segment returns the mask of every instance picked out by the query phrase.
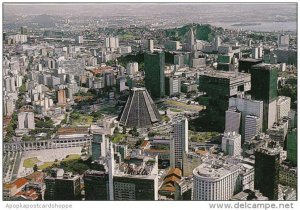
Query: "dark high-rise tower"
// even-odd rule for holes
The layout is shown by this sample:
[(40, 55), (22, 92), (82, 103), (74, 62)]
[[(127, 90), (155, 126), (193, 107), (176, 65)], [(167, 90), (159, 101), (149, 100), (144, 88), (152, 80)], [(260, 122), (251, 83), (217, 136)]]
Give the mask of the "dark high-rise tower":
[(144, 56), (145, 74), (145, 85), (152, 98), (161, 98), (165, 96), (165, 76), (164, 72), (165, 64), (165, 53), (163, 52), (158, 52), (152, 53), (146, 52)]
[(108, 183), (108, 173), (104, 171), (101, 171), (87, 170), (84, 174), (85, 193), (85, 200), (109, 200)]
[(276, 142), (271, 141), (273, 142), (269, 142), (267, 147), (260, 148), (255, 151), (255, 171), (254, 184), (254, 188), (260, 190), (260, 191), (263, 195), (268, 197), (271, 200), (278, 200), (278, 195), (279, 173), (279, 165), (280, 153), (279, 149), (275, 146)]
[(272, 126), (276, 119), (276, 110), (277, 88), (277, 75), (278, 71), (277, 68), (269, 64), (262, 63), (252, 66), (251, 71), (251, 95), (253, 99), (263, 101), (264, 110), (263, 111), (263, 131), (265, 131)]

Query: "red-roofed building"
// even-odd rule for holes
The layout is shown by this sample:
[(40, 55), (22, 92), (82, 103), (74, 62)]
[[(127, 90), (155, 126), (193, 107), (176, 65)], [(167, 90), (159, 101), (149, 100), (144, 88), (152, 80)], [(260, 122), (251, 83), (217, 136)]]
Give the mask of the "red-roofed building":
[(11, 183), (5, 184), (4, 183), (3, 196), (4, 200), (8, 200), (11, 197), (15, 195), (21, 191), (26, 185), (27, 183), (28, 185), (28, 180), (24, 178), (20, 178)]

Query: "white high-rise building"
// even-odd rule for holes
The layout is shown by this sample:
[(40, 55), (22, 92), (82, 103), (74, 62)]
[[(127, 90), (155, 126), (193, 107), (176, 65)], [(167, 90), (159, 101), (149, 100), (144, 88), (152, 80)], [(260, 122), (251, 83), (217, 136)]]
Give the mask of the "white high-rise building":
[(5, 80), (5, 90), (8, 92), (15, 92), (16, 90), (15, 77), (7, 77)]
[(33, 112), (20, 112), (18, 115), (18, 128), (21, 129), (35, 129), (34, 114)]
[(259, 47), (258, 48), (258, 58), (262, 58), (263, 56), (263, 47), (261, 46)]
[(250, 140), (258, 134), (260, 130), (260, 125), (261, 119), (258, 117), (254, 115), (246, 115), (245, 120), (245, 141), (249, 141)]
[(14, 103), (12, 98), (11, 97), (7, 97), (4, 101), (4, 115), (7, 116), (11, 116), (13, 114), (14, 110)]
[(259, 51), (257, 47), (253, 48), (252, 49), (252, 58), (254, 59), (258, 59), (259, 57)]
[(239, 133), (240, 131), (241, 118), (241, 114), (237, 109), (236, 107), (229, 107), (227, 111), (225, 113), (225, 132), (234, 132)]
[(229, 132), (227, 133), (225, 132), (223, 137), (222, 138), (222, 143), (221, 147), (223, 152), (227, 155), (234, 156), (240, 156), (241, 154), (241, 135), (237, 133), (233, 132)]
[(242, 121), (241, 119), (242, 125), (242, 139), (244, 139), (245, 129), (245, 119), (246, 115), (254, 115), (260, 118), (259, 127), (260, 132), (262, 128), (263, 109), (263, 101), (254, 100), (245, 98), (233, 98), (233, 97), (229, 99), (229, 107), (234, 106), (241, 112), (242, 116)]
[(218, 51), (219, 46), (221, 46), (221, 40), (219, 36), (216, 36), (214, 40), (214, 45), (215, 51)]
[(131, 62), (133, 63), (128, 63), (126, 67), (127, 73), (129, 75), (133, 75), (137, 73), (138, 71), (138, 63), (136, 62)]
[(105, 45), (106, 48), (110, 48), (117, 49), (119, 46), (119, 42), (118, 37), (106, 37), (104, 41)]
[(183, 163), (183, 158), (184, 154), (188, 152), (188, 122), (187, 118), (184, 118), (180, 119), (176, 119), (173, 123), (172, 127), (173, 127), (171, 134), (170, 157), (170, 161), (171, 167), (175, 167), (181, 169), (182, 171), (183, 167), (182, 165)]
[(194, 181), (193, 186), (193, 200), (206, 200), (210, 201), (215, 200), (229, 200), (236, 192), (239, 187), (237, 181), (239, 177), (239, 171), (240, 167), (238, 165), (217, 163), (217, 160), (211, 160), (203, 163), (193, 170), (193, 177)]
[(154, 41), (152, 39), (148, 39), (148, 49), (152, 54), (154, 50)]
[(277, 111), (277, 121), (283, 117), (287, 117), (290, 110), (291, 103), (291, 99), (290, 97), (282, 96), (278, 96), (277, 101), (276, 107)]
[(289, 39), (290, 41), (289, 35), (279, 35), (278, 38), (278, 47), (282, 49), (287, 49), (289, 45)]

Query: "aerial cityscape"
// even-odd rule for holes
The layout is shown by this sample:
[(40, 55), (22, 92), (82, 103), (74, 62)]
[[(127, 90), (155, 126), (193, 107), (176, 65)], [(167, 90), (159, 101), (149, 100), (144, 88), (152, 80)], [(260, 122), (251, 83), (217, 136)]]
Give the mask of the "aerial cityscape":
[(4, 3), (2, 24), (3, 130), (3, 201), (173, 201), (178, 200), (211, 201), (297, 201), (297, 3), (262, 4), (156, 3), (44, 3)]

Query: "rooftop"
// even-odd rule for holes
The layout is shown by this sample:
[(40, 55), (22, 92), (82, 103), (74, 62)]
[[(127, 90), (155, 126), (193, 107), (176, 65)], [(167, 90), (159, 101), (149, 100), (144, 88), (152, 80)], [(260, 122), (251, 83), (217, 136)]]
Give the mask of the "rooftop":
[(203, 163), (196, 168), (195, 168), (193, 172), (194, 176), (196, 176), (200, 178), (213, 179), (219, 179), (228, 175), (238, 170), (240, 166), (232, 164), (228, 164), (215, 160), (211, 160), (204, 163)]

